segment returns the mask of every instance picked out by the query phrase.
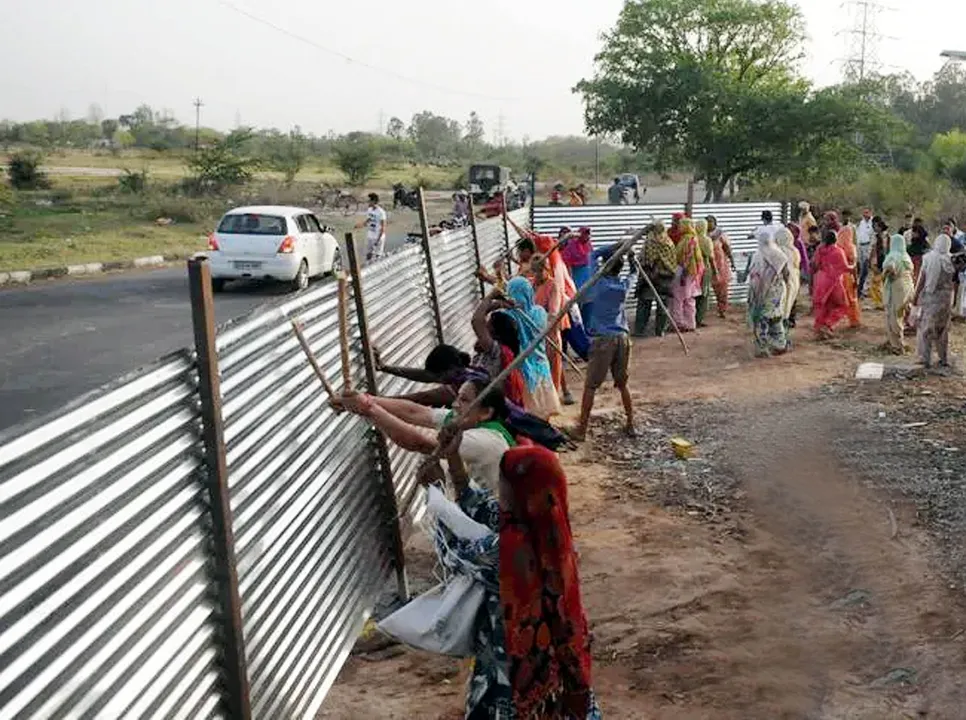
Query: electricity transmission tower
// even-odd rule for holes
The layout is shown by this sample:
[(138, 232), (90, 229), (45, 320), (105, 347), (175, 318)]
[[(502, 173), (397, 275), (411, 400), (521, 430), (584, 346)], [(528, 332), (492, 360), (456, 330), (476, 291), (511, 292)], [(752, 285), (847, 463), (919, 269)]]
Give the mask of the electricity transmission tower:
[(848, 9), (850, 19), (848, 28), (838, 34), (846, 36), (849, 50), (843, 61), (843, 73), (846, 80), (862, 82), (869, 76), (878, 72), (882, 66), (879, 56), (879, 45), (884, 36), (878, 30), (878, 18), (884, 10), (893, 10), (870, 0), (850, 0), (841, 6)]

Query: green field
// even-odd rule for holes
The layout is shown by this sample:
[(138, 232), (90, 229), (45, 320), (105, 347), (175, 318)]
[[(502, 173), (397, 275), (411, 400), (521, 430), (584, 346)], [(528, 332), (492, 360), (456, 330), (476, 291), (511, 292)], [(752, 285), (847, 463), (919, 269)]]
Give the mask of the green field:
[[(121, 193), (116, 177), (50, 171), (51, 190), (15, 193), (0, 185), (0, 271), (31, 270), (100, 261), (126, 260), (149, 255), (185, 255), (207, 248), (207, 234), (227, 209), (244, 204), (287, 204), (312, 208), (321, 178), (339, 179), (336, 173), (304, 173), (289, 187), (269, 174), (261, 175), (252, 184), (217, 198), (191, 198), (174, 192), (175, 183), (185, 171), (177, 159), (143, 155), (118, 157), (88, 153), (66, 153), (45, 158), (46, 167), (89, 168), (149, 168), (149, 185), (143, 194)], [(391, 183), (396, 180), (412, 184), (416, 171), (422, 179), (430, 176), (430, 168), (414, 168), (407, 174), (402, 170), (385, 170), (368, 188), (353, 190), (360, 199), (371, 189), (383, 195), (385, 205), (391, 208)], [(318, 212), (322, 221), (340, 235), (353, 229), (359, 217), (336, 212)], [(391, 214), (390, 232), (403, 232), (418, 229), (418, 215), (407, 210)], [(444, 195), (427, 204), (431, 217), (444, 217), (450, 206)]]

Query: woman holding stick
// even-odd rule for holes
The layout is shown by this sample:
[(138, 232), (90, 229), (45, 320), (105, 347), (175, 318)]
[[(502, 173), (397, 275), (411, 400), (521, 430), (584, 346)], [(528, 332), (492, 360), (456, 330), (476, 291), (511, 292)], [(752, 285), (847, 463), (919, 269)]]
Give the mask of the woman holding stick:
[[(560, 413), (561, 408), (547, 356), (546, 343), (540, 343), (534, 352), (526, 358), (521, 368), (525, 382), (523, 403), (526, 410), (541, 419), (548, 420), (552, 416)], [(546, 310), (535, 303), (533, 286), (525, 279), (517, 277), (510, 280), (507, 286), (507, 294), (513, 302), (513, 307), (503, 311), (514, 320), (521, 347), (527, 347), (548, 325), (548, 315)]]
[[(549, 259), (543, 256), (536, 256), (533, 263), (534, 302), (546, 311), (548, 317), (553, 317), (559, 312), (566, 300), (559, 284), (555, 282), (550, 272)], [(572, 405), (574, 402), (568, 387), (561, 349), (562, 341), (562, 332), (570, 327), (569, 317), (564, 317), (560, 324), (554, 327), (547, 339), (547, 353), (554, 385), (565, 405)]]

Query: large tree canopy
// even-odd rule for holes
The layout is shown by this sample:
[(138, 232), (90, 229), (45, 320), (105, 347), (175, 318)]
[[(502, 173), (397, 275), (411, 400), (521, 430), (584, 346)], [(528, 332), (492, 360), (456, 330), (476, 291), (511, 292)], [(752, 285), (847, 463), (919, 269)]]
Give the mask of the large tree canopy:
[(586, 123), (591, 134), (614, 132), (629, 146), (652, 155), (661, 166), (691, 165), (707, 184), (711, 196), (719, 200), (729, 180), (738, 177), (803, 172), (809, 158), (821, 157), (821, 146), (834, 143), (841, 152), (861, 128), (862, 113), (858, 103), (834, 91), (815, 94), (796, 71), (803, 44), (804, 22), (796, 7), (777, 0), (627, 0), (615, 28), (604, 36), (603, 48), (597, 56), (594, 78), (580, 82), (575, 89), (584, 97)]

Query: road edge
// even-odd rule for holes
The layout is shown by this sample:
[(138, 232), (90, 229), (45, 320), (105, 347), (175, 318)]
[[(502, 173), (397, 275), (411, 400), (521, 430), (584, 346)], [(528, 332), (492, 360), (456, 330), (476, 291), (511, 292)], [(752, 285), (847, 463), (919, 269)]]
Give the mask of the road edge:
[(187, 260), (206, 253), (202, 252), (144, 256), (128, 260), (96, 262), (77, 264), (28, 270), (10, 271), (0, 271), (0, 287), (11, 285), (26, 285), (34, 281), (56, 279), (68, 276), (72, 277), (93, 275), (116, 271), (164, 266), (170, 263)]

